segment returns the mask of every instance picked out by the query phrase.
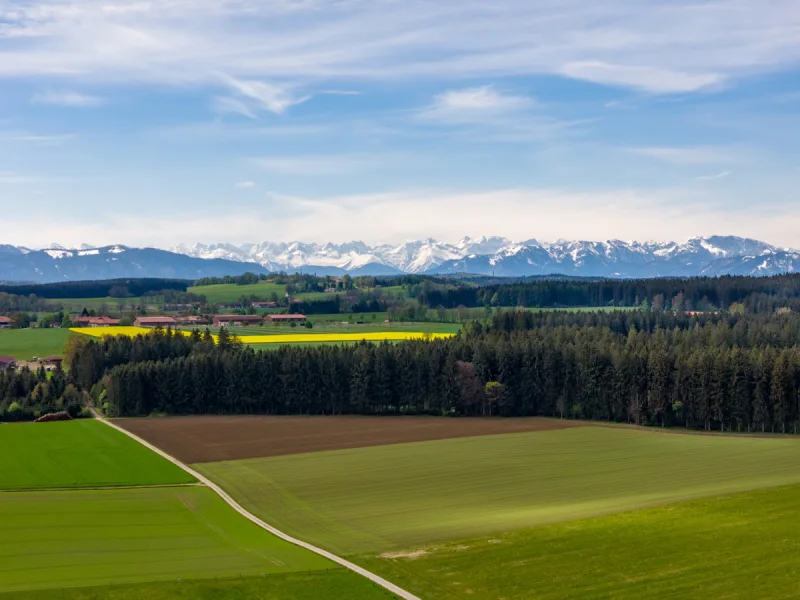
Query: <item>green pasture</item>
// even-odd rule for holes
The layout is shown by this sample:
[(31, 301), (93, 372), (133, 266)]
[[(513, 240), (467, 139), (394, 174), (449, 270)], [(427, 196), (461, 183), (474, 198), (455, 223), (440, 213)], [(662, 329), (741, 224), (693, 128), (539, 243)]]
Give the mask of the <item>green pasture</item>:
[(23, 590), (206, 578), (268, 575), (272, 573), (324, 570), (334, 566), (329, 561), (271, 535), (237, 514), (212, 491), (204, 487), (163, 487), (119, 490), (82, 490), (0, 493), (0, 592)]
[(66, 422), (40, 423), (0, 423), (0, 490), (10, 490), (151, 485), (189, 483), (195, 481), (189, 474), (125, 435), (98, 421), (90, 420), (77, 420)]
[(387, 559), (372, 555), (360, 557), (357, 562), (423, 598), (451, 599), (469, 597), (491, 600), (544, 600), (612, 598), (616, 600), (665, 599), (732, 600), (800, 598), (800, 520), (796, 515), (800, 499), (800, 486), (790, 486), (694, 501), (424, 547), (409, 548), (409, 552), (418, 551), (417, 557)]
[(112, 585), (54, 590), (43, 590), (0, 594), (0, 600), (223, 600), (384, 600), (396, 597), (363, 577), (340, 568), (326, 571), (316, 571), (301, 573), (272, 574), (262, 577), (243, 577), (224, 579), (176, 581), (144, 584)]
[(34, 357), (61, 356), (65, 344), (71, 333), (68, 329), (52, 328), (30, 328), (26, 329), (0, 329), (0, 355), (13, 357), (18, 360), (30, 360)]
[(341, 554), (378, 553), (410, 546), (483, 535), (722, 494), (800, 483), (800, 440), (689, 435), (598, 427), (583, 427), (563, 430), (413, 443), (197, 465), (197, 469), (218, 482), (249, 509), (285, 531)]
[(186, 291), (205, 296), (208, 303), (231, 302), (237, 302), (243, 295), (249, 297), (254, 295), (263, 298), (268, 299), (272, 293), (276, 293), (280, 299), (286, 296), (286, 286), (283, 284), (260, 282), (247, 285), (225, 284), (189, 287)]
[(142, 298), (136, 297), (117, 298), (113, 297), (102, 297), (100, 298), (67, 298), (48, 300), (50, 303), (63, 305), (66, 310), (71, 312), (82, 311), (84, 308), (97, 310), (105, 306), (111, 312), (120, 312), (120, 306), (122, 305), (125, 312), (133, 307), (139, 306)]
[[(310, 329), (302, 325), (292, 327), (286, 324), (280, 324), (264, 323), (264, 325), (225, 327), (228, 332), (241, 337), (271, 335), (290, 335), (340, 333), (367, 333), (392, 331), (401, 332), (457, 333), (461, 328), (461, 324), (451, 323), (421, 322), (386, 323), (382, 321), (372, 322), (368, 319), (365, 324), (344, 324), (340, 321), (322, 320), (317, 320), (313, 317), (308, 317), (314, 326)], [(209, 326), (209, 330), (214, 334), (218, 333), (219, 328)], [(198, 327), (184, 327), (183, 329), (193, 330)], [(204, 331), (206, 327), (200, 327), (200, 331)]]

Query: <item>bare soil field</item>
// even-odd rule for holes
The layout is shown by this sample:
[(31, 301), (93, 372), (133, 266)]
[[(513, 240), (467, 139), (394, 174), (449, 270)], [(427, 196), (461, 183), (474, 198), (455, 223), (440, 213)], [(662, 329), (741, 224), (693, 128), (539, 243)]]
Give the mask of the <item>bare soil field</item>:
[(186, 463), (213, 462), (403, 443), (488, 435), (554, 430), (582, 426), (579, 422), (537, 418), (448, 418), (426, 417), (311, 416), (192, 416), (159, 418), (117, 419), (116, 423)]

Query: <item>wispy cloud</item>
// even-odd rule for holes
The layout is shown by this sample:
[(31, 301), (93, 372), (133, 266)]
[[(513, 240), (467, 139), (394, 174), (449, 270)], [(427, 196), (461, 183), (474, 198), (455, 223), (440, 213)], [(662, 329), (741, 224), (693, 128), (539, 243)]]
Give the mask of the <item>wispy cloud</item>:
[(241, 100), (237, 101), (240, 106), (244, 106), (246, 111), (251, 113), (257, 110), (264, 110), (280, 115), (285, 113), (287, 109), (310, 99), (311, 95), (296, 95), (291, 87), (278, 85), (262, 81), (250, 80), (239, 80), (225, 76), (224, 81), (240, 95)]
[(637, 66), (605, 63), (600, 61), (584, 61), (580, 62), (567, 63), (560, 68), (559, 72), (568, 77), (618, 87), (624, 87), (638, 89), (656, 93), (692, 92), (721, 84), (724, 78), (715, 73), (702, 73), (696, 74), (648, 66)]
[(26, 132), (0, 132), (0, 140), (15, 142), (27, 143), (43, 145), (58, 145), (74, 137), (74, 134), (46, 134)]
[(296, 156), (262, 157), (251, 159), (252, 163), (268, 172), (285, 175), (303, 176), (348, 174), (368, 168), (373, 168), (378, 165), (384, 163), (386, 159), (360, 155), (334, 154), (330, 155), (308, 155)]
[(681, 165), (710, 165), (724, 163), (737, 162), (741, 160), (741, 150), (732, 148), (709, 146), (697, 146), (693, 147), (652, 147), (624, 148), (628, 152), (656, 159), (664, 162)]
[(252, 181), (248, 180), (246, 181), (241, 181), (236, 183), (234, 187), (241, 189), (251, 189), (255, 187), (256, 187), (256, 183)]
[(88, 95), (73, 91), (66, 90), (58, 91), (49, 91), (41, 92), (34, 95), (31, 100), (35, 104), (44, 104), (80, 108), (98, 107), (105, 103), (105, 99), (101, 97), (93, 95)]
[(474, 123), (482, 120), (500, 117), (531, 107), (534, 103), (532, 99), (527, 96), (503, 93), (490, 86), (469, 88), (447, 91), (436, 96), (432, 105), (421, 111), (419, 116), (424, 119), (455, 123), (467, 122)]
[(705, 181), (712, 180), (722, 179), (727, 177), (733, 174), (733, 171), (722, 171), (711, 175), (697, 176), (696, 179)]
[[(587, 10), (583, 1), (533, 2), (526, 0), (498, 0), (489, 11), (484, 0), (380, 2), (317, 0), (286, 2), (183, 0), (165, 3), (130, 0), (39, 0), (35, 2), (0, 0), (0, 36), (15, 41), (0, 50), (0, 76), (74, 76), (93, 81), (145, 81), (162, 85), (214, 82), (221, 71), (240, 81), (298, 81), (304, 83), (336, 80), (424, 78), (441, 81), (536, 74), (552, 74), (655, 93), (692, 92), (720, 85), (737, 78), (795, 68), (800, 62), (796, 38), (800, 19), (795, 0), (772, 0), (767, 11), (761, 1), (706, 0), (702, 2), (671, 2), (667, 0), (608, 0)], [(288, 104), (275, 99), (266, 101), (272, 111)]]
[(221, 114), (238, 114), (257, 121), (258, 118), (250, 108), (243, 102), (237, 99), (229, 97), (218, 96), (213, 98), (211, 104), (212, 110)]

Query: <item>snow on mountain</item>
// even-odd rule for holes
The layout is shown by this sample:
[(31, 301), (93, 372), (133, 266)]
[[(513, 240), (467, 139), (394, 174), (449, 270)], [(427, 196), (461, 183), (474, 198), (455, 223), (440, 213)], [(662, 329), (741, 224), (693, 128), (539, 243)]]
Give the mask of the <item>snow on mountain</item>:
[(357, 272), (363, 274), (384, 274), (396, 272), (440, 274), (464, 272), (510, 276), (539, 275), (557, 273), (586, 276), (627, 277), (688, 276), (713, 273), (720, 269), (727, 273), (750, 272), (756, 267), (736, 265), (744, 261), (743, 257), (765, 257), (766, 263), (757, 273), (785, 272), (794, 266), (789, 258), (776, 259), (783, 250), (761, 241), (731, 236), (712, 236), (705, 238), (693, 238), (683, 243), (610, 240), (604, 242), (573, 240), (542, 242), (533, 239), (517, 242), (501, 237), (464, 238), (454, 243), (429, 239), (410, 241), (397, 245), (386, 244), (371, 246), (358, 241), (341, 244), (292, 243), (225, 244), (178, 246), (173, 251), (195, 257), (257, 262), (268, 270), (303, 271), (321, 273)]

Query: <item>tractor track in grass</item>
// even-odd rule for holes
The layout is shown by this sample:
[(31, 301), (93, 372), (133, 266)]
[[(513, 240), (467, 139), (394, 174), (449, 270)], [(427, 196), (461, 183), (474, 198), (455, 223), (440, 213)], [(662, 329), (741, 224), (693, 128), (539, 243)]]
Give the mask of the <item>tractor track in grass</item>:
[(0, 489), (0, 494), (5, 494), (39, 492), (59, 492), (82, 491), (107, 491), (148, 489), (159, 488), (194, 487), (207, 487), (201, 482), (195, 482), (193, 483), (157, 484), (110, 486), (69, 487), (35, 488)]
[(169, 454), (136, 435), (102, 417), (97, 411), (92, 408), (92, 412), (97, 420), (122, 433), (156, 453), (194, 477), (201, 483), (213, 491), (225, 502), (238, 513), (268, 532), (286, 541), (315, 553), (368, 579), (404, 600), (421, 600), (420, 598), (375, 574), (347, 560), (332, 553), (290, 536), (263, 521), (245, 509), (240, 505), (220, 487), (209, 479)]

